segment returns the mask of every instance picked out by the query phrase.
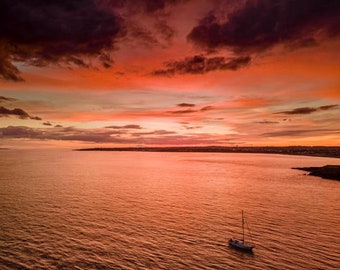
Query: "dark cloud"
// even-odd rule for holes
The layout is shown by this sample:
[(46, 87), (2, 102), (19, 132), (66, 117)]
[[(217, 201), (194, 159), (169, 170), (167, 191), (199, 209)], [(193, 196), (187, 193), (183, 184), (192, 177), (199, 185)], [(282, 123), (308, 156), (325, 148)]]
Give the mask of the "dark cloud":
[(192, 29), (187, 38), (194, 43), (210, 50), (222, 47), (231, 47), (236, 53), (245, 52), (259, 52), (278, 44), (292, 45), (294, 47), (308, 46), (316, 44), (318, 40), (338, 36), (340, 32), (340, 1), (336, 0), (301, 0), (297, 1), (291, 0), (247, 0), (242, 8), (232, 11), (229, 15), (225, 11), (224, 18), (227, 14), (227, 20), (218, 15), (221, 11), (213, 11), (201, 20), (197, 26)]
[(184, 128), (187, 130), (199, 129), (203, 127), (201, 126), (194, 126), (184, 125)]
[(169, 113), (174, 114), (188, 114), (197, 112), (197, 110), (189, 109), (185, 109), (187, 110), (179, 110), (173, 111), (169, 111)]
[(179, 107), (194, 107), (195, 105), (196, 104), (186, 103), (181, 103), (176, 105)]
[(9, 57), (6, 52), (6, 55), (2, 57), (1, 54), (3, 54), (4, 53), (0, 52), (0, 80), (2, 78), (5, 80), (13, 81), (18, 82), (23, 81), (23, 80), (17, 67), (13, 65), (9, 59), (7, 58)]
[(207, 111), (212, 110), (215, 108), (212, 106), (206, 106), (202, 108), (201, 107), (200, 111)]
[[(184, 1), (156, 1), (142, 0), (138, 1), (92, 0), (66, 1), (22, 1), (16, 2), (5, 0), (0, 2), (0, 78), (15, 81), (22, 81), (20, 70), (14, 65), (15, 61), (23, 62), (29, 65), (42, 67), (52, 64), (70, 67), (77, 66), (85, 68), (93, 68), (93, 58), (97, 59), (104, 68), (110, 68), (114, 62), (110, 55), (111, 51), (118, 48), (117, 41), (125, 37), (133, 41), (137, 40), (146, 46), (164, 46), (163, 41), (170, 43), (175, 33), (174, 29), (168, 24), (164, 9)], [(144, 25), (140, 23), (139, 13), (145, 13), (154, 22)], [(134, 16), (137, 16), (137, 20), (133, 20)], [(151, 18), (150, 13), (154, 13)]]
[(30, 119), (35, 120), (42, 120), (42, 118), (37, 116), (30, 116)]
[(310, 114), (314, 112), (318, 111), (318, 108), (306, 107), (302, 107), (300, 108), (296, 108), (290, 111), (284, 111), (280, 113), (287, 114)]
[(141, 129), (143, 128), (139, 125), (131, 124), (130, 125), (118, 126), (108, 126), (104, 128), (117, 129)]
[(179, 3), (189, 1), (187, 0), (108, 0), (108, 1), (112, 7), (113, 6), (117, 8), (124, 9), (124, 8), (128, 10), (129, 14), (144, 12), (149, 14), (150, 13), (155, 13), (155, 12), (164, 10), (167, 7), (175, 5)]
[[(187, 2), (184, 0), (145, 0), (137, 0), (137, 2), (143, 3), (144, 3), (146, 10), (147, 11), (151, 13), (156, 11), (159, 10), (165, 9), (168, 6), (177, 4), (181, 2)], [(135, 3), (136, 1), (133, 0), (132, 3)]]
[(47, 126), (51, 126), (53, 125), (49, 122), (43, 122), (43, 125)]
[[(13, 65), (13, 61), (21, 61), (31, 65), (40, 66), (44, 66), (52, 63), (57, 64), (75, 65), (79, 66), (88, 67), (89, 65), (84, 59), (84, 57), (98, 57), (102, 61), (101, 56), (107, 51), (112, 49), (117, 38), (125, 33), (122, 18), (111, 8), (107, 7), (108, 1), (102, 0), (54, 1), (34, 0), (36, 1), (21, 1), (1, 0), (0, 5), (0, 75), (4, 79), (17, 81), (21, 79), (18, 69)], [(108, 59), (106, 58), (103, 64), (108, 65)]]
[(271, 132), (265, 133), (260, 136), (269, 137), (273, 137), (292, 136), (306, 136), (310, 135), (311, 136), (315, 136), (327, 134), (339, 134), (340, 132), (339, 130), (333, 129), (317, 129), (307, 130), (309, 129), (302, 130), (296, 129), (298, 130), (286, 130)]
[(42, 136), (43, 134), (44, 133), (40, 131), (32, 128), (19, 126), (9, 126), (6, 128), (0, 128), (0, 137), (20, 138), (38, 138)]
[(263, 124), (276, 124), (280, 123), (276, 121), (262, 120), (263, 121), (258, 121), (254, 123)]
[(3, 102), (12, 102), (17, 100), (17, 99), (9, 97), (0, 96), (0, 103)]
[(55, 125), (54, 127), (58, 128), (62, 128), (63, 126), (59, 124)]
[(328, 110), (333, 109), (338, 107), (340, 105), (335, 104), (333, 105), (328, 105), (322, 106), (317, 109), (321, 110)]
[[(173, 114), (187, 114), (199, 112), (203, 112), (211, 110), (215, 109), (214, 108), (213, 106), (206, 106), (199, 109), (187, 109), (171, 111), (168, 111), (168, 113)], [(182, 103), (177, 105), (177, 106), (182, 107), (194, 107), (195, 105), (193, 104)], [(182, 124), (184, 123), (183, 121)]]
[[(171, 2), (162, 0), (158, 1), (150, 0), (138, 0), (134, 2), (140, 3), (139, 4), (139, 6), (143, 6), (143, 7), (147, 12), (152, 13), (158, 10), (164, 9), (164, 8), (167, 3), (167, 2)], [(171, 1), (172, 2), (174, 2), (175, 1)]]
[(202, 55), (197, 55), (192, 57), (188, 57), (183, 60), (179, 61), (172, 61), (165, 63), (165, 69), (155, 70), (152, 74), (156, 76), (172, 76), (176, 74), (203, 74), (211, 71), (220, 70), (236, 70), (246, 66), (250, 63), (251, 59), (249, 56), (243, 56), (231, 58), (221, 57), (213, 57), (209, 58)]
[(12, 109), (8, 109), (2, 106), (0, 108), (0, 117), (6, 116), (4, 117), (11, 116), (16, 116), (20, 118), (21, 119), (26, 119), (39, 120), (43, 120), (39, 117), (35, 116), (31, 116), (26, 112), (23, 110), (19, 108)]
[(171, 42), (175, 34), (174, 28), (168, 24), (168, 18), (172, 7), (183, 2), (186, 2), (187, 0), (126, 0), (106, 0), (107, 3), (120, 13), (124, 20), (124, 24), (126, 27), (126, 32), (125, 41), (132, 43), (134, 47), (141, 46), (149, 48), (156, 47), (167, 47)]
[(315, 107), (304, 107), (296, 108), (292, 110), (288, 111), (284, 111), (276, 113), (277, 114), (310, 114), (318, 111), (322, 111), (334, 109), (338, 107), (338, 105), (325, 105), (327, 106)]

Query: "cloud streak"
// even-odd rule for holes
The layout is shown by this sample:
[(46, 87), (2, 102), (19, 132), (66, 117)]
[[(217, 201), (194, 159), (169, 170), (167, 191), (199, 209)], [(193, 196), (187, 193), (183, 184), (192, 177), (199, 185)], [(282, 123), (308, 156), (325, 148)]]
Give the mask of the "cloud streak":
[(196, 104), (188, 103), (180, 103), (176, 105), (179, 107), (194, 107), (195, 105)]
[(17, 99), (9, 97), (0, 96), (0, 103), (3, 102), (12, 102), (17, 100)]
[(256, 121), (255, 123), (269, 125), (273, 124), (277, 124), (280, 122), (276, 121), (264, 120), (260, 121)]
[[(214, 109), (214, 107), (212, 106), (205, 106), (200, 109), (188, 109), (180, 110), (168, 111), (168, 113), (178, 115), (185, 114), (189, 114), (199, 112), (204, 112), (209, 111)], [(194, 107), (192, 106), (180, 106), (183, 107)]]
[[(161, 130), (156, 130), (148, 132), (133, 133), (118, 131), (89, 130), (70, 127), (64, 128), (32, 128), (24, 126), (9, 126), (4, 128), (0, 128), (0, 138), (7, 139), (13, 138), (17, 139), (19, 138), (35, 140), (47, 140), (70, 141), (74, 141), (96, 143), (112, 143), (119, 144), (142, 145), (176, 145), (180, 144), (185, 145), (191, 145), (219, 143), (221, 141), (225, 141), (225, 137), (217, 137), (213, 138), (207, 134), (194, 134), (180, 135), (173, 131)], [(125, 134), (131, 136), (121, 136)]]
[(170, 61), (165, 64), (166, 69), (159, 69), (152, 72), (153, 76), (173, 76), (177, 74), (202, 74), (218, 70), (232, 70), (234, 71), (246, 66), (251, 62), (251, 58), (248, 56), (243, 56), (231, 58), (221, 57), (208, 57), (201, 55), (196, 55), (192, 57), (187, 57), (183, 60), (177, 61)]
[(335, 104), (333, 105), (328, 105), (317, 107), (302, 107), (296, 108), (292, 110), (279, 112), (275, 114), (286, 114), (290, 115), (299, 114), (309, 114), (320, 111), (323, 111), (335, 109), (339, 106)]
[(117, 129), (141, 129), (143, 128), (139, 125), (131, 124), (130, 125), (118, 126), (108, 126), (104, 128)]
[(303, 136), (307, 135), (312, 136), (330, 134), (339, 134), (340, 132), (339, 130), (333, 129), (298, 129), (294, 130), (285, 130), (272, 132), (264, 133), (260, 136), (269, 137), (279, 137), (294, 136), (298, 137), (299, 136)]
[(26, 112), (23, 110), (19, 108), (12, 109), (8, 109), (2, 106), (0, 106), (0, 117), (15, 116), (19, 117), (21, 119), (26, 119), (39, 120), (43, 120), (39, 117), (35, 116), (31, 116)]

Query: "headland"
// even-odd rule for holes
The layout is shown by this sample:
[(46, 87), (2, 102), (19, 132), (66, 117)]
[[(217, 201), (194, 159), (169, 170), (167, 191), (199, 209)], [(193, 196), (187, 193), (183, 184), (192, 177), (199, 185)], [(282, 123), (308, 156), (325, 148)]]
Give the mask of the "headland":
[(307, 171), (309, 172), (309, 175), (323, 177), (321, 178), (327, 179), (336, 180), (340, 181), (340, 165), (325, 165), (327, 166), (319, 167), (311, 167), (293, 168), (294, 169), (295, 169)]

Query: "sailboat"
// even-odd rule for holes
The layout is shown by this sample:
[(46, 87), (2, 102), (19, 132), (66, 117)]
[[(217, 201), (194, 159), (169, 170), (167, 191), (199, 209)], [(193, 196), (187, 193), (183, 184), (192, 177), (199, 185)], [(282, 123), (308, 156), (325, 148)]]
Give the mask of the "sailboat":
[(242, 209), (242, 239), (230, 238), (229, 241), (228, 240), (230, 246), (246, 252), (252, 252), (252, 251), (255, 246), (254, 244), (245, 242), (245, 221), (244, 212)]

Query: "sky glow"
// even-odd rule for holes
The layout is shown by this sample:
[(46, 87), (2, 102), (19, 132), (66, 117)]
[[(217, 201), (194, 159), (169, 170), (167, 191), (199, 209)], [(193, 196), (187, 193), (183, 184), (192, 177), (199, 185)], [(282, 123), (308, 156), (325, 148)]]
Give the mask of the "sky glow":
[(209, 145), (236, 146), (340, 145), (340, 38), (340, 2), (335, 0), (288, 1), (254, 0), (245, 1), (225, 0), (167, 0), (106, 1), (102, 0), (60, 1), (14, 1), (4, 0), (0, 5), (0, 147), (12, 148), (61, 147), (197, 146)]

